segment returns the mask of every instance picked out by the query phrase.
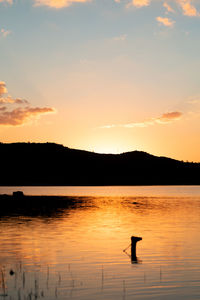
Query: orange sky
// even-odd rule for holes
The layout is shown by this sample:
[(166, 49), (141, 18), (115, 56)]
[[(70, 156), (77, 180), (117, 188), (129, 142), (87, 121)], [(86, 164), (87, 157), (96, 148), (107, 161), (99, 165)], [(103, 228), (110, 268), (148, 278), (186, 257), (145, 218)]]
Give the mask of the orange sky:
[(200, 161), (200, 141), (199, 137), (200, 125), (199, 53), (200, 49), (199, 35), (200, 7), (198, 1), (186, 0), (163, 1), (149, 0), (118, 1), (110, 0), (106, 2), (89, 0), (37, 0), (20, 3), (10, 0), (0, 0), (0, 52), (1, 66), (0, 89), (0, 142), (13, 142), (24, 141), (61, 143), (69, 147), (89, 150), (97, 152), (116, 153), (137, 150), (141, 150), (157, 155), (166, 156), (182, 160)]

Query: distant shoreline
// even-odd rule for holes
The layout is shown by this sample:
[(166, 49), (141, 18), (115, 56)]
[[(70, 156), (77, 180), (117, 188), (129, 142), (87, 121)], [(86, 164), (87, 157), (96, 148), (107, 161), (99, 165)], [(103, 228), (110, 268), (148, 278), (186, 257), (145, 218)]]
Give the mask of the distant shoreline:
[(33, 216), (34, 215), (53, 214), (58, 212), (61, 210), (75, 207), (78, 204), (82, 203), (83, 200), (82, 197), (59, 196), (41, 195), (26, 195), (20, 191), (15, 191), (12, 195), (8, 194), (0, 194), (0, 202), (1, 208), (0, 215), (29, 215)]
[(169, 186), (200, 186), (200, 182), (199, 184), (186, 184), (188, 183), (179, 184), (173, 183), (175, 184), (115, 184), (109, 185), (111, 184), (98, 185), (82, 184), (84, 185), (78, 184), (80, 185), (73, 184), (75, 185), (41, 185), (27, 185), (23, 184), (19, 185), (12, 185), (6, 184), (8, 185), (1, 185), (0, 183), (0, 187), (121, 187), (119, 186), (126, 187), (151, 187), (156, 186), (160, 187), (165, 186), (165, 187)]
[(165, 157), (159, 157), (140, 151), (136, 151), (119, 154), (101, 154), (80, 150), (72, 149), (53, 143), (20, 143), (6, 144), (0, 143), (0, 153), (3, 158), (1, 163), (0, 186), (141, 186), (196, 185), (200, 185), (200, 163), (194, 163), (184, 162)]

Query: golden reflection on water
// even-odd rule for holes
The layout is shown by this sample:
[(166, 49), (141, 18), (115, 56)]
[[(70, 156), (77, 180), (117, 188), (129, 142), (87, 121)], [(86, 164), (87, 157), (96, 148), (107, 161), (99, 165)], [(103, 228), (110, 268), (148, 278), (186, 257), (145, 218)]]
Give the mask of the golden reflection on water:
[[(143, 197), (82, 197), (83, 202), (78, 204), (76, 208), (63, 210), (54, 215), (33, 217), (24, 216), (1, 218), (0, 222), (1, 238), (0, 260), (1, 268), (5, 268), (7, 289), (8, 294), (15, 299), (19, 293), (25, 292), (22, 282), (18, 282), (18, 288), (14, 289), (14, 280), (8, 273), (9, 269), (20, 270), (19, 264), (29, 280), (26, 297), (31, 290), (31, 277), (33, 287), (36, 274), (41, 287), (40, 293), (46, 294), (46, 299), (65, 298), (88, 299), (153, 299), (195, 299), (196, 292), (200, 292), (199, 284), (200, 254), (199, 236), (200, 222), (199, 218), (200, 208), (200, 199), (185, 197)], [(141, 263), (132, 266), (130, 258), (123, 250), (130, 244), (131, 235), (142, 236), (143, 240), (137, 244), (137, 255)], [(49, 272), (51, 287), (47, 289), (46, 280)]]

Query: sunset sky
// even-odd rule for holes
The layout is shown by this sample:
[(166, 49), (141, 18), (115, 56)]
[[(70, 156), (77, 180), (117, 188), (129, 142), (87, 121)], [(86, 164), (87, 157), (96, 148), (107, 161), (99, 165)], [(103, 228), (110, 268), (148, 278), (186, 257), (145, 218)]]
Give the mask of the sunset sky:
[(56, 142), (69, 147), (107, 153), (118, 153), (136, 150), (142, 150), (155, 155), (166, 156), (182, 160), (200, 161), (200, 0), (95, 0), (0, 0), (0, 142)]

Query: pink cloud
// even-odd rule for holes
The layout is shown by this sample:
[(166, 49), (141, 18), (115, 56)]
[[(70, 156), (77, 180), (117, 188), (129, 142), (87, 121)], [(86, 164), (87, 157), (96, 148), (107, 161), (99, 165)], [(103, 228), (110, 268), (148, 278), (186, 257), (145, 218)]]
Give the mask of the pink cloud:
[(170, 19), (165, 17), (166, 18), (162, 17), (157, 17), (156, 20), (161, 24), (167, 27), (173, 27), (173, 26), (175, 22), (176, 21), (174, 21)]
[(54, 110), (53, 108), (41, 107), (27, 107), (23, 108), (17, 108), (10, 111), (3, 109), (3, 111), (0, 111), (0, 125), (8, 125), (17, 126), (22, 125), (30, 121), (34, 118), (40, 116), (40, 115), (54, 112)]
[(125, 124), (115, 124), (102, 126), (99, 128), (103, 128), (107, 129), (119, 127), (126, 128), (142, 128), (157, 124), (166, 124), (171, 123), (178, 120), (182, 117), (183, 113), (178, 111), (174, 111), (174, 112), (165, 113), (160, 116), (161, 117), (153, 118), (149, 119), (142, 122), (137, 122)]
[(199, 13), (198, 13), (196, 8), (195, 7), (191, 2), (191, 0), (178, 0), (178, 2), (181, 7), (183, 11), (183, 13), (184, 15), (192, 17), (193, 16), (199, 16)]
[(10, 30), (6, 30), (3, 28), (1, 29), (0, 30), (0, 37), (6, 38), (4, 37), (7, 37), (10, 33), (11, 35), (11, 31)]
[(154, 120), (157, 122), (160, 123), (170, 123), (172, 121), (178, 120), (182, 117), (182, 113), (177, 111), (176, 111), (174, 112), (164, 113), (162, 116)]
[(150, 5), (150, 0), (133, 0), (132, 3), (133, 5), (137, 7), (141, 7)]
[(91, 1), (89, 0), (35, 0), (35, 6), (47, 6), (53, 8), (59, 9), (65, 7), (67, 7), (73, 4), (74, 3), (83, 3)]
[(55, 109), (50, 107), (32, 107), (27, 100), (18, 98), (15, 99), (10, 96), (4, 97), (2, 95), (7, 94), (7, 90), (5, 82), (0, 82), (0, 126), (17, 126), (22, 125), (32, 120), (41, 116), (42, 115), (55, 112)]
[(13, 97), (7, 96), (9, 97), (4, 97), (0, 98), (0, 104), (15, 104), (13, 103), (18, 104), (29, 104), (29, 102), (27, 100), (18, 98), (16, 99), (11, 98)]
[(0, 0), (0, 3), (4, 3), (13, 4), (13, 1), (11, 0)]
[(164, 2), (163, 5), (167, 10), (169, 12), (174, 13), (175, 12), (173, 8), (166, 2)]
[(7, 91), (7, 90), (5, 82), (1, 81), (0, 82), (0, 97), (8, 92)]

